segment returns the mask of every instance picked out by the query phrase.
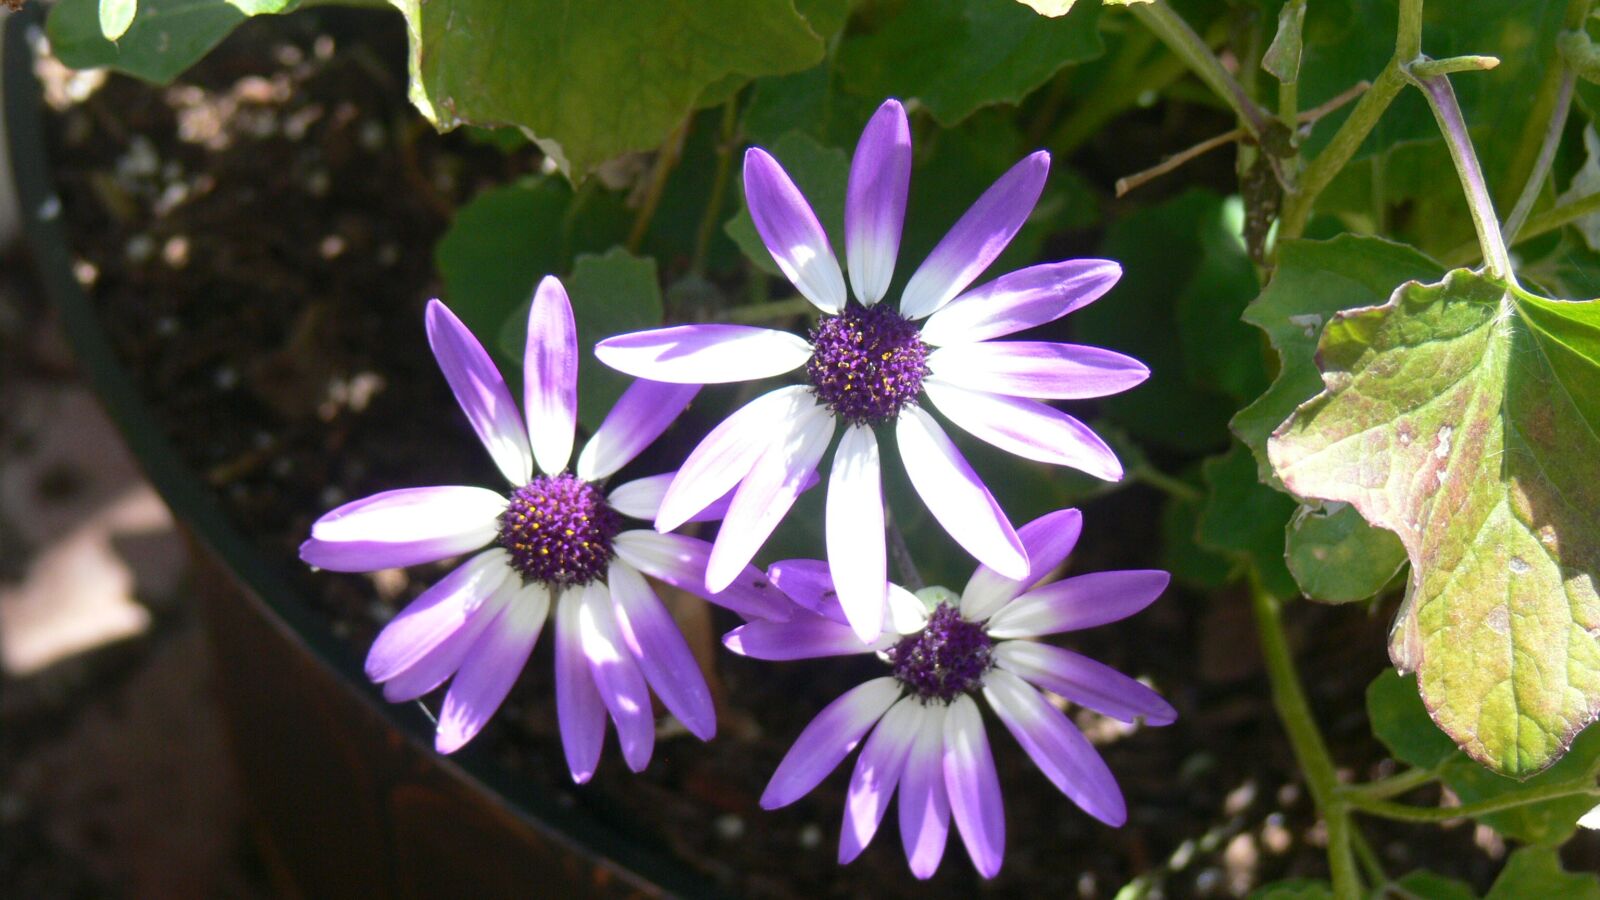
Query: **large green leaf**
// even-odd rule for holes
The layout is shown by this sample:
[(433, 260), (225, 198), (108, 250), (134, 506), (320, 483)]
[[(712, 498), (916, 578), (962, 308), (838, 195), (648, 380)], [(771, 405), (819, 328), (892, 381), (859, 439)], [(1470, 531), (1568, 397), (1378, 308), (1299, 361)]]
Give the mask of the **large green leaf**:
[(1271, 464), (1289, 490), (1302, 497), (1351, 503), (1370, 523), (1397, 533), (1412, 563), (1408, 594), (1391, 640), (1391, 655), (1400, 669), (1418, 671), (1422, 695), (1435, 721), (1474, 758), (1504, 773), (1525, 777), (1552, 764), (1600, 707), (1600, 433), (1600, 303), (1551, 301), (1508, 289), (1488, 278), (1460, 269), (1438, 284), (1403, 284), (1385, 306), (1341, 312), (1326, 326), (1318, 352), (1326, 390), (1300, 408), (1269, 442)]
[(609, 0), (575, 3), (558, 0), (390, 0), (406, 17), (411, 38), (412, 100), (442, 130), (464, 124), (515, 125), (534, 133), (545, 150), (576, 175), (617, 154), (654, 148), (687, 116), (707, 87), (732, 75), (747, 77), (802, 70), (822, 59), (823, 42), (790, 0), (670, 0), (648, 3)]
[(1099, 4), (1083, 3), (1061, 18), (1045, 19), (1012, 0), (920, 0), (906, 4), (873, 32), (847, 39), (840, 49), (838, 67), (846, 89), (874, 100), (889, 96), (919, 100), (943, 126), (953, 125), (983, 107), (999, 103), (1017, 103), (1066, 65), (1097, 57), (1105, 49), (1098, 32)]
[(113, 42), (102, 32), (100, 0), (62, 0), (52, 8), (46, 26), (52, 49), (62, 62), (74, 68), (108, 67), (155, 83), (168, 83), (197, 61), (245, 19), (253, 15), (286, 12), (297, 6), (300, 0), (141, 0), (122, 34)]

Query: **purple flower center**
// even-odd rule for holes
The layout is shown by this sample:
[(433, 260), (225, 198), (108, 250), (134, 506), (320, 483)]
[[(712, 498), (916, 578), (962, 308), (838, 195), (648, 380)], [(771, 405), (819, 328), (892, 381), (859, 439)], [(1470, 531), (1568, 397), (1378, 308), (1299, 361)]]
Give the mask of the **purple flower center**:
[(527, 580), (557, 585), (587, 584), (601, 576), (614, 555), (613, 540), (621, 528), (621, 517), (591, 484), (565, 472), (554, 477), (541, 475), (513, 492), (505, 512), (499, 518), (498, 543), (511, 553), (513, 567)]
[(905, 637), (887, 652), (895, 677), (926, 703), (936, 699), (947, 704), (960, 695), (981, 687), (984, 673), (992, 666), (992, 640), (981, 625), (962, 619), (956, 607), (942, 603), (932, 614), (922, 632)]
[(920, 393), (928, 348), (921, 340), (918, 325), (881, 303), (867, 309), (852, 301), (839, 316), (824, 316), (809, 335), (814, 351), (805, 371), (817, 397), (849, 424), (876, 424), (891, 420)]

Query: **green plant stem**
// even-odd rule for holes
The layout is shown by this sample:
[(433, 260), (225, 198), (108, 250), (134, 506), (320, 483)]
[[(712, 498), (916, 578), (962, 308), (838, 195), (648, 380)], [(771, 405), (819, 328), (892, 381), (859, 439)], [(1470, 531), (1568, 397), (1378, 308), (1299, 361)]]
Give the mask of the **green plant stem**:
[(1370, 799), (1357, 794), (1347, 795), (1345, 799), (1351, 809), (1372, 815), (1393, 820), (1417, 823), (1438, 823), (1464, 818), (1476, 817), (1545, 801), (1581, 796), (1600, 797), (1600, 788), (1595, 785), (1593, 778), (1564, 782), (1505, 796), (1454, 807), (1421, 807), (1384, 800)]
[(1293, 753), (1306, 778), (1311, 797), (1327, 828), (1329, 861), (1334, 895), (1342, 900), (1359, 896), (1361, 883), (1353, 847), (1353, 826), (1344, 802), (1339, 794), (1335, 766), (1306, 699), (1289, 648), (1281, 617), (1281, 601), (1265, 589), (1256, 573), (1252, 571), (1250, 577), (1251, 599), (1275, 708), (1288, 735)]
[(626, 243), (629, 254), (637, 254), (645, 237), (665, 189), (666, 183), (681, 157), (691, 120), (686, 118), (668, 137), (656, 155), (649, 185), (635, 218)]
[(1489, 274), (1514, 284), (1516, 279), (1489, 192), (1457, 99), (1448, 78), (1440, 76), (1422, 78), (1411, 75), (1410, 79), (1423, 91), (1435, 115), (1461, 182)]
[(1413, 768), (1388, 777), (1363, 784), (1341, 786), (1339, 793), (1344, 796), (1358, 795), (1371, 800), (1385, 800), (1400, 795), (1437, 780), (1437, 776), (1431, 771), (1420, 768)]
[[(1542, 190), (1551, 169), (1558, 146), (1569, 116), (1578, 75), (1574, 63), (1566, 53), (1560, 53), (1560, 63), (1548, 67), (1537, 94), (1534, 108), (1525, 124), (1523, 136), (1509, 173), (1514, 178), (1527, 167), (1526, 179), (1505, 223), (1504, 232), (1508, 243), (1514, 244)], [(1589, 13), (1592, 0), (1569, 0), (1563, 22), (1564, 33), (1581, 29)], [(1538, 148), (1529, 167), (1528, 159), (1533, 146)], [(1541, 122), (1546, 123), (1542, 130), (1538, 127)]]
[(1358, 829), (1352, 828), (1352, 844), (1359, 863), (1367, 878), (1369, 885), (1380, 886), (1388, 884), (1390, 880), (1378, 857), (1363, 834)]
[(1204, 500), (1204, 493), (1195, 487), (1148, 464), (1144, 464), (1131, 469), (1128, 473), (1132, 479), (1158, 489), (1180, 501), (1198, 503)]
[(1258, 138), (1265, 132), (1268, 115), (1250, 97), (1203, 40), (1164, 0), (1135, 4), (1127, 7), (1164, 43), (1219, 97), (1228, 103), (1251, 134)]
[(1308, 224), (1317, 199), (1355, 154), (1388, 107), (1406, 84), (1402, 66), (1420, 56), (1422, 0), (1402, 0), (1399, 11), (1395, 55), (1374, 80), (1325, 148), (1306, 165), (1300, 177), (1297, 190), (1285, 197), (1279, 227), (1279, 242), (1300, 237)]
[(719, 141), (716, 151), (716, 162), (712, 187), (696, 233), (696, 240), (689, 270), (695, 274), (703, 276), (710, 244), (721, 216), (735, 148), (738, 143), (738, 98), (737, 94), (724, 105)]
[(1509, 244), (1515, 244), (1517, 237), (1541, 191), (1552, 166), (1561, 135), (1565, 128), (1576, 84), (1576, 74), (1568, 68), (1561, 76), (1555, 103), (1555, 112), (1549, 119), (1549, 123), (1532, 170), (1504, 225), (1504, 235)]

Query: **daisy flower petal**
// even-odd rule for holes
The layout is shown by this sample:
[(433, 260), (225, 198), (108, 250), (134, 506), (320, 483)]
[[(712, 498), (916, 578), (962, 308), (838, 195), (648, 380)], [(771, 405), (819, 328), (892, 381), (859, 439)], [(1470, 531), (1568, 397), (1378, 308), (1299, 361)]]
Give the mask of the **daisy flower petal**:
[(915, 489), (932, 514), (949, 534), (979, 561), (1005, 575), (1022, 579), (1029, 571), (1028, 559), (1019, 539), (997, 502), (946, 434), (927, 413), (916, 407), (907, 407), (900, 415), (896, 429), (896, 439), (904, 467)]
[(874, 648), (858, 638), (849, 626), (809, 611), (796, 611), (787, 622), (753, 621), (731, 631), (723, 637), (723, 644), (734, 653), (753, 658), (767, 660), (791, 660), (870, 653)]
[(820, 560), (795, 559), (780, 561), (768, 567), (768, 576), (772, 583), (798, 606), (841, 624), (848, 624), (838, 599), (827, 562)]
[(860, 640), (869, 642), (878, 636), (883, 626), (887, 581), (884, 511), (878, 443), (869, 425), (848, 426), (835, 452), (826, 501), (824, 534), (830, 571), (843, 609)]
[(967, 211), (932, 251), (908, 282), (900, 303), (900, 313), (910, 318), (922, 318), (934, 313), (955, 297), (986, 269), (1010, 242), (1032, 211), (1043, 189), (1049, 168), (1049, 153), (1038, 151), (1020, 161), (994, 183)]
[(953, 818), (974, 865), (984, 878), (993, 878), (999, 871), (1004, 855), (1005, 821), (998, 777), (978, 707), (969, 695), (960, 695), (949, 705), (944, 726), (943, 770)]
[(899, 822), (903, 847), (911, 870), (918, 879), (929, 879), (937, 870), (944, 851), (949, 829), (950, 807), (943, 767), (944, 726), (948, 707), (936, 703), (920, 706), (916, 733), (902, 776), (899, 794)]
[(595, 582), (585, 587), (578, 605), (577, 625), (581, 646), (600, 697), (616, 726), (625, 762), (633, 772), (643, 771), (653, 752), (655, 729), (650, 694), (643, 675), (633, 657), (623, 646), (606, 585)]
[(721, 592), (709, 592), (705, 585), (705, 571), (712, 547), (705, 541), (681, 535), (635, 530), (617, 534), (614, 545), (618, 557), (642, 573), (728, 609), (747, 618), (781, 621), (790, 617), (791, 605), (760, 572), (748, 566), (741, 570), (733, 582)]
[(660, 505), (654, 524), (658, 531), (672, 531), (734, 488), (775, 441), (774, 435), (787, 431), (789, 422), (801, 411), (815, 405), (806, 387), (797, 385), (776, 390), (756, 398), (726, 418), (699, 443), (679, 469)]
[(1025, 640), (1003, 641), (994, 648), (995, 663), (1039, 687), (1080, 705), (1121, 721), (1132, 723), (1142, 719), (1151, 726), (1167, 725), (1176, 720), (1176, 711), (1167, 701), (1150, 688), (1108, 666), (1077, 653), (1047, 644)]
[(1100, 397), (1126, 391), (1147, 379), (1150, 370), (1134, 358), (1092, 346), (1047, 342), (1017, 341), (968, 343), (938, 348), (926, 358), (930, 373), (944, 381), (975, 391), (1042, 399), (1076, 399)]
[(969, 390), (931, 376), (924, 381), (923, 387), (934, 406), (954, 423), (972, 435), (1012, 454), (1040, 462), (1071, 467), (1107, 481), (1120, 481), (1124, 472), (1113, 451), (1091, 429), (1075, 418), (1037, 401)]
[(425, 320), (427, 336), (441, 370), (472, 427), (507, 480), (514, 485), (526, 484), (533, 473), (533, 457), (525, 424), (501, 375), (478, 340), (443, 303), (433, 299), (427, 306)]
[(592, 482), (603, 480), (625, 466), (665, 431), (698, 393), (700, 385), (671, 384), (640, 379), (633, 382), (617, 401), (580, 453), (574, 472), (581, 479)]
[(422, 593), (389, 622), (378, 635), (369, 651), (365, 665), (366, 674), (374, 683), (387, 681), (415, 665), (452, 635), (467, 625), (470, 619), (511, 575), (506, 552), (497, 548), (476, 555)]
[(801, 733), (774, 773), (760, 799), (763, 809), (777, 809), (794, 802), (811, 790), (834, 769), (901, 695), (901, 688), (893, 677), (880, 677), (857, 686), (836, 699), (813, 719)]
[(614, 613), (623, 642), (633, 656), (648, 683), (669, 711), (681, 721), (688, 730), (702, 740), (709, 740), (716, 731), (715, 713), (709, 689), (687, 642), (667, 609), (638, 572), (625, 563), (613, 561), (609, 569), (608, 580)]
[(548, 611), (549, 593), (543, 585), (516, 586), (509, 578), (500, 590), (508, 595), (495, 620), (472, 646), (450, 686), (438, 718), (435, 746), (438, 753), (451, 754), (477, 735), (502, 703), (521, 673), (542, 629)]
[(890, 287), (901, 237), (912, 164), (911, 137), (906, 113), (898, 100), (886, 100), (869, 121), (855, 149), (848, 180), (845, 215), (847, 266), (855, 297), (868, 307), (881, 299)]
[(597, 688), (582, 646), (579, 618), (582, 605), (583, 589), (575, 587), (565, 590), (557, 601), (555, 651), (556, 702), (562, 743), (569, 771), (575, 783), (586, 783), (594, 774), (603, 748), (606, 718), (606, 708)]
[(987, 675), (983, 692), (991, 707), (1039, 768), (1065, 795), (1086, 812), (1108, 825), (1119, 826), (1126, 821), (1126, 806), (1121, 791), (1109, 769), (1090, 743), (1065, 715), (1047, 702), (1039, 693), (1014, 675), (1002, 669), (994, 669)]
[(744, 164), (744, 184), (747, 204), (757, 231), (781, 271), (806, 298), (825, 313), (836, 313), (844, 308), (847, 298), (843, 276), (825, 231), (802, 194), (778, 162), (761, 148), (752, 148), (746, 152)]
[(962, 593), (960, 609), (962, 617), (970, 621), (982, 621), (1060, 566), (1074, 548), (1082, 530), (1082, 515), (1077, 509), (1065, 509), (1045, 514), (1017, 530), (1030, 562), (1030, 570), (1022, 580), (1008, 578), (981, 564), (969, 580)]
[(1122, 272), (1120, 265), (1112, 261), (1095, 259), (1076, 259), (1028, 267), (1005, 275), (958, 297), (929, 317), (922, 329), (922, 339), (933, 346), (947, 346), (985, 341), (1051, 322), (1098, 299), (1114, 286)]
[(348, 503), (320, 517), (312, 526), (310, 539), (301, 544), (300, 558), (308, 564), (332, 571), (362, 572), (434, 562), (483, 547), (495, 539), (500, 514), (506, 510), (507, 500), (494, 491), (470, 486), (445, 486), (391, 490)]
[(902, 698), (891, 707), (867, 740), (854, 768), (847, 794), (838, 857), (840, 865), (852, 862), (873, 839), (898, 784), (917, 731), (918, 716), (913, 708), (919, 704), (911, 698)]
[(538, 285), (530, 308), (524, 358), (524, 402), (527, 430), (535, 460), (540, 470), (550, 476), (563, 472), (570, 458), (575, 434), (578, 361), (576, 330), (570, 301), (559, 279), (547, 275)]
[(716, 323), (674, 326), (607, 338), (596, 345), (595, 354), (600, 361), (611, 368), (633, 377), (668, 383), (701, 385), (755, 380), (782, 374), (803, 365), (813, 352), (809, 342), (791, 333), (752, 326)]
[(706, 588), (712, 591), (722, 591), (737, 578), (793, 504), (827, 448), (835, 429), (835, 421), (824, 407), (815, 406), (789, 425), (788, 433), (780, 443), (768, 448), (741, 483), (718, 532), (706, 570)]
[(465, 624), (411, 665), (381, 684), (383, 696), (390, 702), (405, 702), (419, 698), (433, 691), (457, 672), (478, 638), (497, 618), (501, 601), (509, 596), (507, 590), (494, 591), (469, 617)]
[(1143, 610), (1164, 591), (1170, 580), (1168, 572), (1156, 570), (1126, 570), (1091, 573), (1070, 578), (1043, 586), (1018, 597), (990, 618), (988, 630), (993, 637), (1002, 639), (1034, 637), (1089, 628), (1120, 620)]

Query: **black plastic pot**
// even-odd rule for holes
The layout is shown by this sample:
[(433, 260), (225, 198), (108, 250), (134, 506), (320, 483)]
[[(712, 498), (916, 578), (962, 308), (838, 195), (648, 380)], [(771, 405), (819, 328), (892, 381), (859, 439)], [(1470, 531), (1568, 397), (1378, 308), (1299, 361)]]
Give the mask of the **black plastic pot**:
[(90, 302), (72, 272), (61, 202), (54, 192), (28, 33), (41, 26), (38, 2), (8, 19), (4, 37), (4, 107), (12, 172), (26, 236), (41, 280), (85, 373), (138, 461), (190, 538), (196, 561), (195, 581), (216, 662), (215, 681), (264, 856), (280, 891), (307, 896), (705, 896), (716, 892), (698, 875), (666, 853), (631, 840), (582, 805), (563, 805), (525, 781), (470, 753), (446, 759), (431, 751), (432, 726), (415, 708), (389, 705), (364, 678), (356, 650), (337, 639), (284, 577), (232, 524), (198, 475), (184, 465), (116, 356)]

